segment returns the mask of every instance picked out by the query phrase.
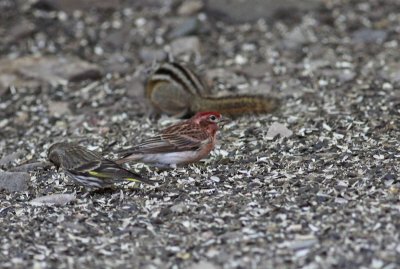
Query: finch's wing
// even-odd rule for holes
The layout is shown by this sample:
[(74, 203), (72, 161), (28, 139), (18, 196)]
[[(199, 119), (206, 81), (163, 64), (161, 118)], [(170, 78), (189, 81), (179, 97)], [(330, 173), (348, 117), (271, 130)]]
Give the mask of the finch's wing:
[(191, 127), (193, 128), (180, 129), (179, 132), (163, 132), (162, 134), (149, 139), (134, 147), (120, 152), (121, 155), (125, 157), (131, 154), (138, 153), (144, 154), (159, 153), (176, 152), (196, 150), (204, 144), (208, 142), (209, 137), (207, 133), (200, 128), (196, 127)]

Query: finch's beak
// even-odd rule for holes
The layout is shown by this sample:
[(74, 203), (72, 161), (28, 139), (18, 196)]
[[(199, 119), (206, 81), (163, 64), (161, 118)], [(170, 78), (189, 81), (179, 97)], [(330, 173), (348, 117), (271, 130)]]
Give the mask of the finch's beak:
[(220, 124), (223, 125), (228, 123), (231, 122), (231, 119), (227, 117), (223, 116), (225, 117), (222, 117), (219, 121)]

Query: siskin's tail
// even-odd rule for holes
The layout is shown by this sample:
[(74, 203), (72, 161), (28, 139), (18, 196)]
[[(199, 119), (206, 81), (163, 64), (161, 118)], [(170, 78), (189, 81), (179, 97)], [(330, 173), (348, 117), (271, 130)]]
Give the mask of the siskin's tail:
[(119, 181), (124, 180), (132, 182), (144, 183), (149, 184), (154, 184), (155, 182), (130, 171), (121, 167), (114, 165), (112, 171), (108, 170), (103, 172), (93, 171), (93, 170), (88, 172), (88, 174), (101, 180), (105, 183), (108, 182)]

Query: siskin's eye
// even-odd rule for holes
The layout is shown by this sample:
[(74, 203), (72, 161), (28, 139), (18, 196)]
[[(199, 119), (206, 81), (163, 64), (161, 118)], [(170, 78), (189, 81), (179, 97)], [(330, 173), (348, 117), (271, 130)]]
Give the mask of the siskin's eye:
[(215, 122), (217, 121), (217, 117), (215, 115), (211, 115), (209, 118), (210, 121)]

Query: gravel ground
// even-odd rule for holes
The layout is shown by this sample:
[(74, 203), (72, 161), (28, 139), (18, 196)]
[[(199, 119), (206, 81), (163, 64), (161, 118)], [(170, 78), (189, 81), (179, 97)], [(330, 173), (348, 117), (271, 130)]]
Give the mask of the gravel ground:
[[(283, 6), (277, 9), (273, 1), (222, 1), (147, 1), (141, 4), (136, 1), (103, 0), (99, 1), (14, 1), (0, 0), (0, 7), (0, 166), (0, 268), (177, 268), (205, 269), (232, 268), (400, 268), (400, 124), (400, 25), (400, 6), (397, 1), (308, 1), (305, 9), (300, 1), (281, 0)], [(144, 79), (154, 60), (164, 60), (169, 55), (194, 65), (216, 92), (269, 93), (282, 99), (281, 109), (270, 115), (239, 117), (220, 131), (218, 147), (208, 159), (193, 165), (165, 171), (135, 163), (130, 168), (162, 183), (155, 186), (118, 185), (113, 189), (90, 192), (78, 187), (46, 162), (46, 151), (53, 142), (67, 139), (112, 156), (113, 151), (140, 141), (177, 120), (163, 116), (157, 120), (147, 119), (147, 105), (142, 96)], [(262, 13), (255, 10), (268, 10), (267, 18)]]

